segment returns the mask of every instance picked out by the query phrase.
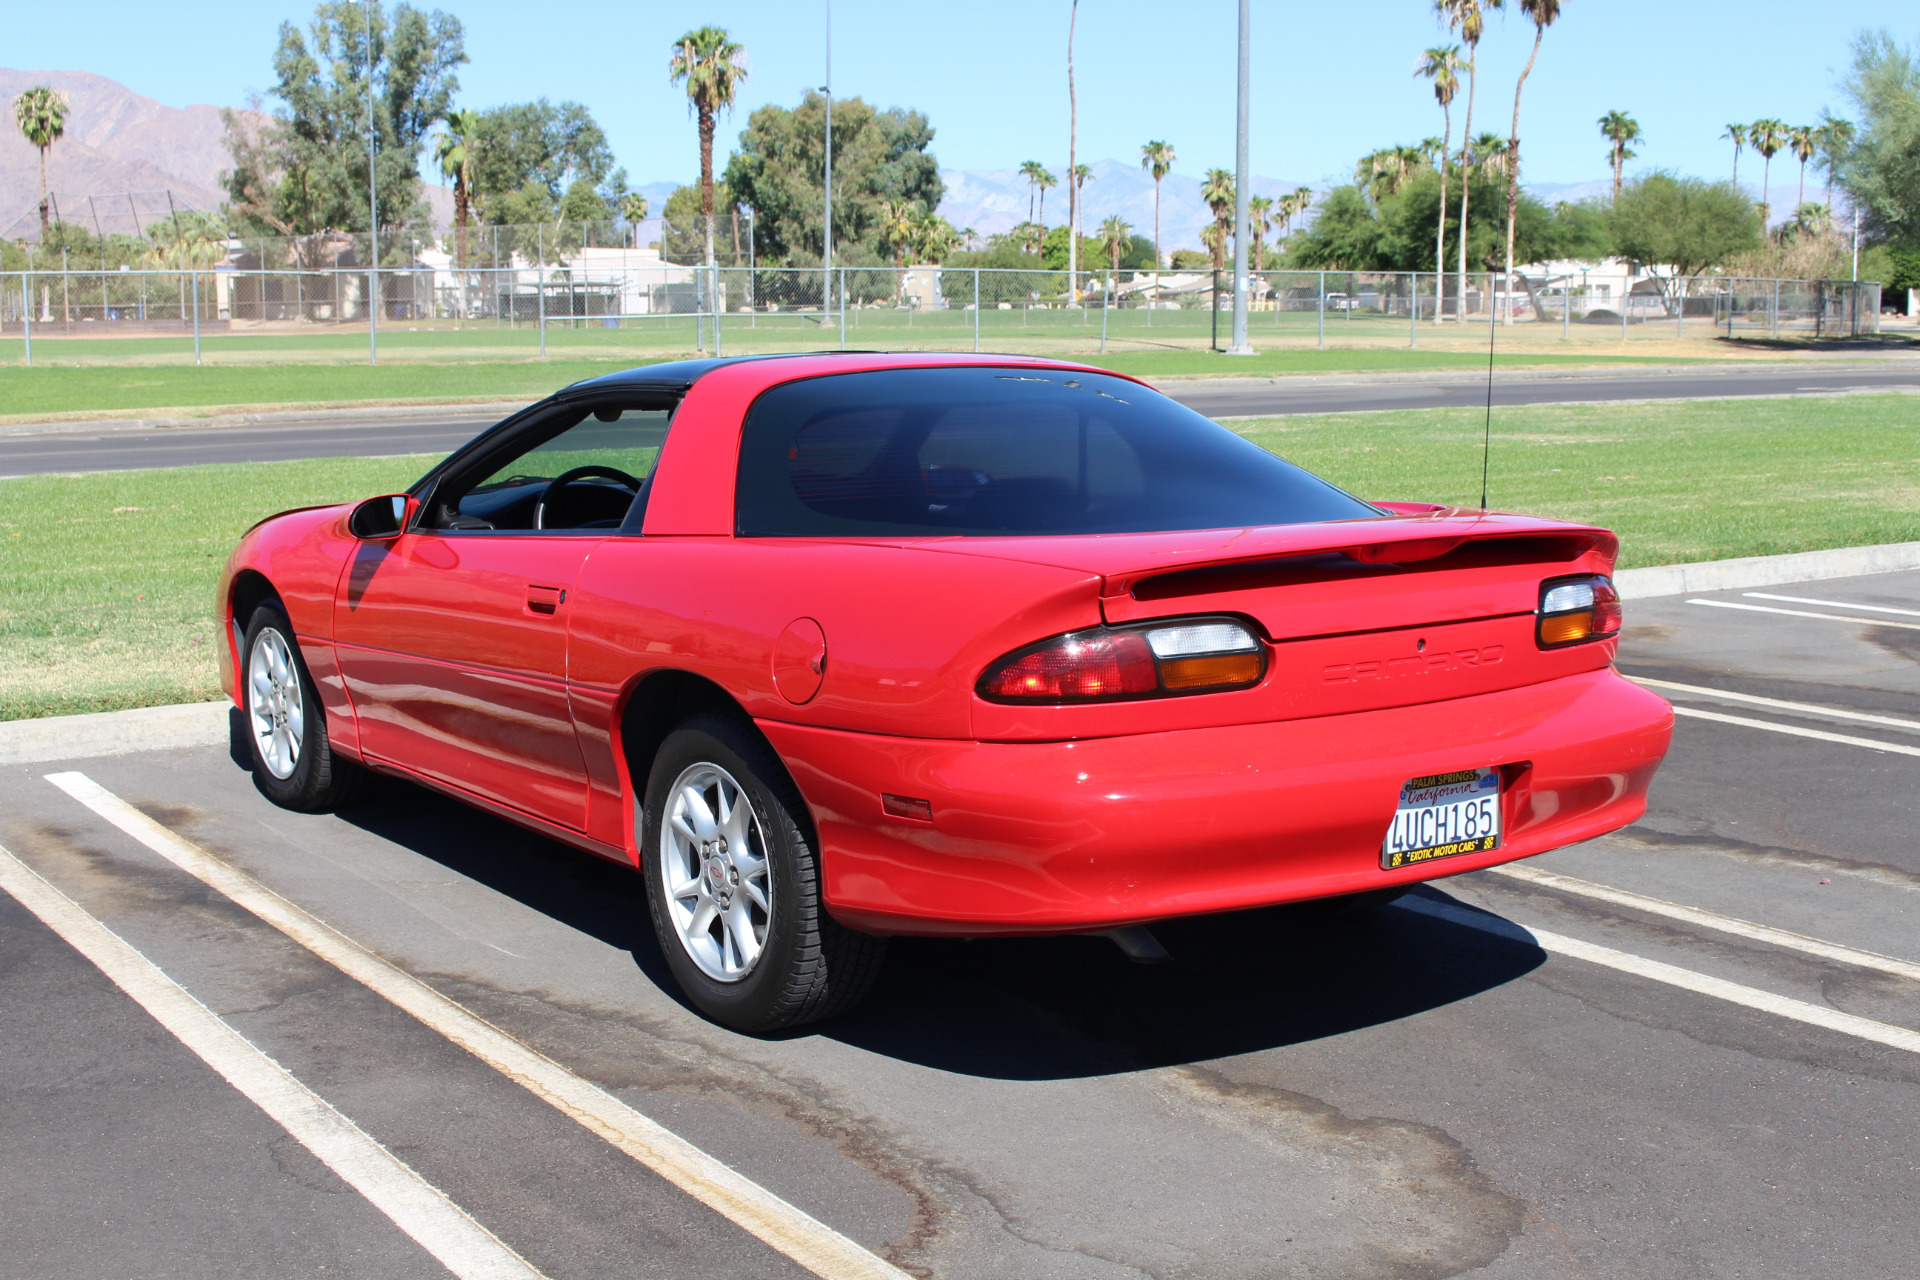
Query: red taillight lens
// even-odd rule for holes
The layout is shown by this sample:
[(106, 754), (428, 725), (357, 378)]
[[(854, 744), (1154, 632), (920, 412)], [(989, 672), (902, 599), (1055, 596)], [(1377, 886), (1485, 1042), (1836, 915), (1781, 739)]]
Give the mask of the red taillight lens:
[(1154, 656), (1143, 634), (1123, 631), (1074, 633), (998, 663), (983, 676), (977, 688), (983, 697), (1025, 701), (1075, 701), (1152, 693), (1159, 689), (1159, 676)]
[(1537, 641), (1544, 649), (1609, 638), (1619, 631), (1623, 618), (1621, 603), (1616, 589), (1608, 577), (1594, 576), (1553, 580), (1542, 584), (1537, 626)]

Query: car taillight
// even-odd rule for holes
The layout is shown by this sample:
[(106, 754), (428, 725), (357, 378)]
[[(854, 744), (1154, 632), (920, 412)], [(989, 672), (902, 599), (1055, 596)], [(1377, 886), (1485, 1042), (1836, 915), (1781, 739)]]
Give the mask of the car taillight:
[(1240, 622), (1224, 619), (1205, 619), (1124, 629), (1098, 629), (1062, 635), (1007, 655), (987, 669), (976, 686), (981, 697), (995, 701), (1040, 702), (1080, 702), (1236, 689), (1255, 685), (1265, 673), (1265, 646)]
[(1538, 644), (1545, 649), (1609, 638), (1618, 633), (1622, 623), (1622, 609), (1618, 594), (1610, 578), (1595, 575), (1581, 578), (1551, 580), (1542, 584), (1537, 626)]

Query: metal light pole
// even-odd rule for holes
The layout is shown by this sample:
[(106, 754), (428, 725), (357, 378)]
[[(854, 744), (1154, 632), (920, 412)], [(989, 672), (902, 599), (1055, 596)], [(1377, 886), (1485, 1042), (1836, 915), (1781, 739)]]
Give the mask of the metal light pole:
[(377, 220), (377, 193), (375, 151), (377, 132), (375, 113), (375, 91), (374, 6), (377, 0), (366, 0), (368, 47), (367, 51), (368, 103), (368, 161), (370, 216), (370, 259), (368, 289), (369, 314), (370, 364), (377, 365), (377, 319), (379, 307)]
[(823, 321), (831, 313), (832, 299), (832, 113), (831, 62), (831, 0), (826, 0), (826, 20), (825, 24), (826, 46), (826, 72), (823, 90), (826, 99), (825, 116), (825, 142), (823, 253)]
[(1248, 340), (1248, 309), (1249, 194), (1250, 29), (1250, 0), (1239, 0), (1235, 218), (1235, 244), (1232, 339), (1227, 355), (1254, 355)]

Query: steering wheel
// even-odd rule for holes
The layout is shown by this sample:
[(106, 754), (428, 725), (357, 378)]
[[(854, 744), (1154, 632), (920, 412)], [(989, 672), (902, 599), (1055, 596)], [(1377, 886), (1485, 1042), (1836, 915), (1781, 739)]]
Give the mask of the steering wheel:
[(610, 466), (589, 464), (566, 470), (549, 482), (536, 503), (533, 524), (534, 529), (546, 529), (549, 508), (556, 505), (554, 499), (563, 489), (577, 481), (591, 476), (613, 480), (631, 490), (630, 496), (637, 496), (643, 482), (628, 473)]

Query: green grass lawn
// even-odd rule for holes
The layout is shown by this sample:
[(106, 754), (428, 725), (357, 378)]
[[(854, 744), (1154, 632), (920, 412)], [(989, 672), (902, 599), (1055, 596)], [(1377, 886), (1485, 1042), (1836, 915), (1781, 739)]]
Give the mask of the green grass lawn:
[[(288, 507), (394, 491), (427, 469), (430, 458), (328, 460), (0, 480), (0, 720), (216, 697), (212, 592), (221, 563), (241, 532), (262, 515)], [(1600, 523), (1622, 534), (1623, 567), (1920, 539), (1920, 397), (1892, 395), (1809, 400), (1761, 400), (1541, 407), (1496, 410), (1489, 476), (1492, 506)], [(1479, 497), (1482, 418), (1471, 409), (1243, 420), (1230, 424), (1252, 439), (1366, 497), (1476, 503)]]

